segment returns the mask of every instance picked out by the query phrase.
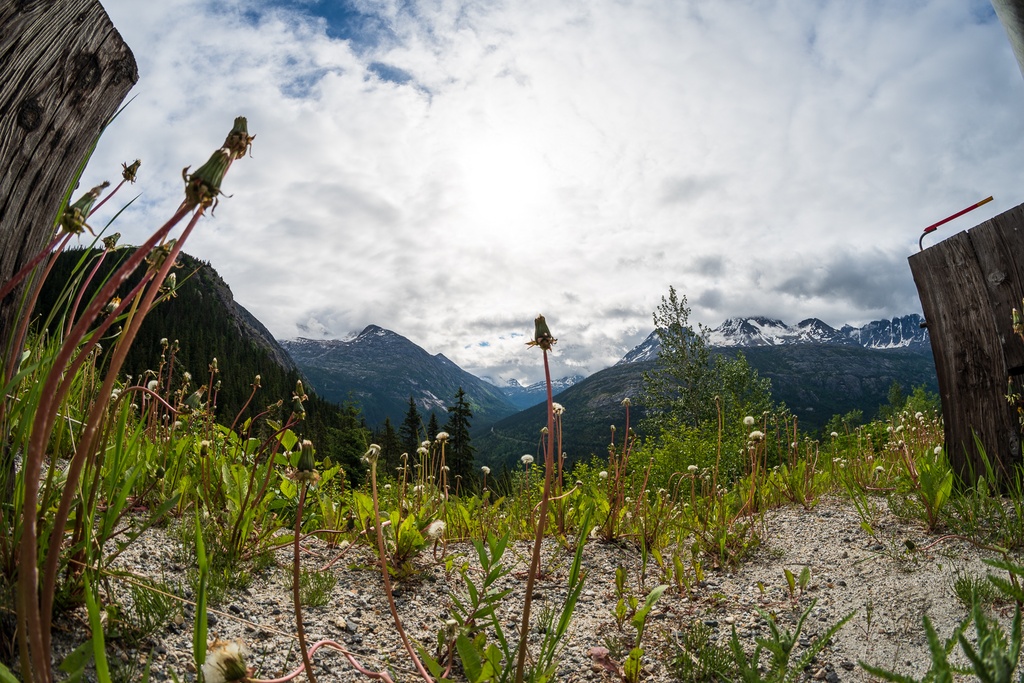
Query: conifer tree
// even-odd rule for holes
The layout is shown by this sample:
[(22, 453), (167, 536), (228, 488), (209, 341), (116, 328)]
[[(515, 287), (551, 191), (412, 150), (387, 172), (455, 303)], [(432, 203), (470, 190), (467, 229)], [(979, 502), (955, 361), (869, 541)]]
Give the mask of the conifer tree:
[(455, 397), (455, 405), (448, 407), (449, 418), (444, 429), (449, 435), (446, 451), (446, 460), (450, 470), (449, 475), (450, 481), (454, 482), (457, 475), (461, 477), (463, 482), (469, 482), (472, 474), (474, 455), (474, 449), (471, 444), (469, 431), (471, 419), (473, 415), (464, 390), (460, 386)]
[(414, 400), (413, 396), (409, 396), (409, 409), (399, 430), (399, 434), (402, 450), (411, 456), (415, 454), (418, 447), (422, 439), (422, 420)]
[(395, 429), (390, 420), (390, 417), (386, 417), (382, 428), (378, 435), (378, 443), (381, 448), (380, 456), (385, 465), (384, 471), (392, 475), (400, 464), (400, 456), (402, 452), (401, 442)]
[(436, 436), (441, 430), (435, 413), (432, 412), (429, 421), (427, 431), (428, 431), (426, 439), (431, 441), (435, 440)]

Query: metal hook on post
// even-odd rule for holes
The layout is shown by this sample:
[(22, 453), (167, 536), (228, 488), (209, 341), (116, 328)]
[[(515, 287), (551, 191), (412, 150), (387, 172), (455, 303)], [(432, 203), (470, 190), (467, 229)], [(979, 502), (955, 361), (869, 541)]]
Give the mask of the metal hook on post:
[(923, 249), (923, 239), (925, 235), (935, 231), (938, 227), (963, 215), (993, 200), (992, 196), (989, 197), (927, 227), (923, 231), (919, 239), (919, 251)]

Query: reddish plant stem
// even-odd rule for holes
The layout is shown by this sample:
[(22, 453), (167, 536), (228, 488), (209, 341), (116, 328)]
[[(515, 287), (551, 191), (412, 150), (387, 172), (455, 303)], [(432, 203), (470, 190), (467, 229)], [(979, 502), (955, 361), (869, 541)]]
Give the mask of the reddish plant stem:
[(534, 584), (539, 570), (542, 542), (544, 537), (554, 464), (553, 450), (554, 442), (554, 426), (552, 389), (547, 351), (542, 348), (547, 389), (548, 421), (547, 444), (545, 455), (545, 480), (530, 569), (528, 576), (524, 603), (516, 672), (515, 683), (523, 683), (528, 640), (530, 611)]
[(377, 464), (375, 458), (371, 463), (371, 490), (377, 536), (377, 541), (384, 586), (393, 620), (406, 650), (413, 662), (417, 671), (423, 679), (429, 683), (433, 683), (433, 680), (418, 657), (401, 623), (394, 599), (386, 558), (386, 554), (379, 505), (376, 468)]
[(301, 531), (302, 512), (308, 484), (304, 482), (300, 490), (300, 495), (297, 512), (294, 536), (293, 577), (293, 598), (296, 620), (297, 634), (305, 671), (310, 683), (316, 683), (309, 652), (307, 648), (302, 617), (300, 589), (300, 551), (299, 546)]
[(44, 252), (50, 256), (38, 283), (30, 294), (25, 305), (19, 326), (14, 336), (9, 341), (8, 347), (9, 351), (8, 356), (11, 360), (9, 369), (8, 367), (4, 379), (5, 386), (11, 380), (17, 369), (15, 359), (20, 357), (21, 350), (25, 340), (29, 326), (42, 284), (46, 279), (52, 269), (57, 257), (66, 247), (73, 234), (67, 233), (52, 252)]
[[(38, 580), (35, 557), (37, 553), (37, 530), (34, 514), (37, 502), (38, 472), (55, 419), (56, 408), (67, 394), (74, 376), (55, 370), (65, 367), (87, 332), (88, 327), (117, 289), (141, 263), (154, 247), (191, 210), (184, 204), (176, 214), (141, 247), (110, 279), (87, 309), (81, 320), (73, 327), (71, 336), (66, 340), (53, 365), (38, 408), (26, 462), (25, 496), (23, 510), (33, 512), (31, 522), (26, 514), (25, 524), (32, 526), (24, 530), (21, 546), (21, 571), (27, 570), (25, 589), (29, 585), (35, 587)], [(57, 569), (65, 524), (86, 456), (91, 451), (114, 384), (130, 345), (156, 293), (170, 269), (188, 235), (203, 212), (200, 207), (156, 275), (152, 280), (141, 315), (135, 316), (116, 347), (103, 384), (89, 417), (67, 474), (64, 495), (53, 522), (53, 529), (43, 577), (40, 606), (36, 607), (31, 600), (27, 601), (26, 615), (29, 626), (41, 630), (39, 634), (28, 633), (29, 638), (41, 639), (40, 659), (50, 650), (50, 628)], [(81, 349), (80, 357), (85, 356), (98, 341), (98, 335), (93, 334), (89, 342)], [(42, 683), (49, 680), (48, 674)]]
[(79, 306), (86, 290), (103, 262), (109, 250), (104, 249), (97, 260), (93, 268), (81, 285), (69, 312), (64, 334), (65, 338), (69, 335)]

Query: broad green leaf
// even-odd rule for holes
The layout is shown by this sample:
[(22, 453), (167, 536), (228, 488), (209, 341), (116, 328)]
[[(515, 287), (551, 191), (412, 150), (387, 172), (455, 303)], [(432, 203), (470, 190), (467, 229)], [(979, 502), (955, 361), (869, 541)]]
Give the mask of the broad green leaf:
[(456, 646), (467, 677), (471, 683), (478, 683), (482, 680), (483, 664), (481, 660), (480, 654), (474, 646), (471, 640), (463, 634), (459, 634), (456, 640)]

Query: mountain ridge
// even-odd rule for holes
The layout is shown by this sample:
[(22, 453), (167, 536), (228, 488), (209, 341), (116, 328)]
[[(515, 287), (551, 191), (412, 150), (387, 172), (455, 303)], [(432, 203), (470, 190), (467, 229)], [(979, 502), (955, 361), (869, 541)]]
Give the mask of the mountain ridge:
[[(918, 313), (888, 319), (876, 320), (859, 327), (845, 325), (837, 329), (816, 318), (808, 318), (791, 327), (780, 320), (762, 316), (728, 318), (719, 326), (708, 331), (708, 345), (712, 348), (752, 348), (770, 346), (787, 346), (808, 344), (857, 346), (878, 350), (904, 349), (915, 350), (930, 350), (930, 339), (926, 328), (922, 327), (923, 319)], [(645, 340), (628, 352), (617, 364), (624, 364), (656, 359), (660, 344), (657, 331), (652, 331)]]
[(353, 400), (359, 403), (368, 424), (382, 424), (387, 417), (396, 426), (408, 410), (410, 396), (425, 420), (433, 412), (442, 424), (447, 418), (447, 408), (460, 387), (465, 391), (474, 415), (474, 423), (489, 423), (516, 412), (518, 408), (491, 384), (467, 372), (442, 354), (431, 354), (402, 335), (370, 323), (356, 337), (346, 340), (307, 339), (279, 340), (319, 394), (338, 403)]

